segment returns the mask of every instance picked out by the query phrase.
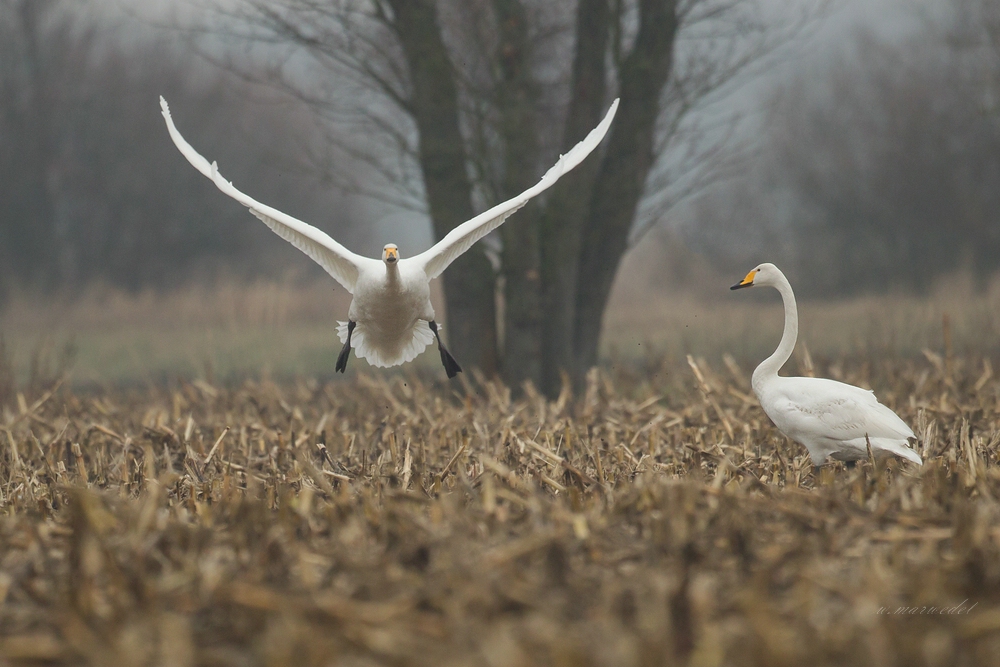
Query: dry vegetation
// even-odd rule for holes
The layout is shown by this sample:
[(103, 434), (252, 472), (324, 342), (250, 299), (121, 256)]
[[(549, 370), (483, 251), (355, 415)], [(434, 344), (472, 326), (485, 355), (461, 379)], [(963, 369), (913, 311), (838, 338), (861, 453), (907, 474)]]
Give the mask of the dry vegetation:
[[(1000, 386), (987, 359), (928, 357), (878, 362), (848, 359), (819, 371), (873, 387), (914, 426), (926, 465), (831, 466), (815, 474), (803, 449), (783, 440), (747, 393), (747, 373), (735, 365), (657, 361), (592, 376), (585, 396), (548, 402), (531, 392), (515, 401), (499, 386), (469, 377), (449, 385), (414, 375), (363, 375), (331, 384), (250, 382), (228, 388), (198, 381), (165, 388), (80, 394), (60, 387), (12, 397), (0, 433), (0, 664), (152, 665), (835, 665), (974, 665), (1000, 662)], [(962, 614), (879, 614), (882, 607), (952, 607), (966, 601)]]
[[(286, 381), (300, 376), (332, 377), (340, 344), (334, 332), (335, 321), (346, 316), (350, 296), (327, 278), (290, 277), (286, 280), (249, 283), (223, 279), (212, 285), (194, 283), (174, 291), (132, 293), (95, 287), (62, 300), (16, 291), (0, 313), (0, 328), (22, 383), (31, 380), (33, 358), (41, 339), (57, 350), (70, 341), (75, 351), (72, 381), (76, 384), (162, 383), (166, 379), (199, 377), (213, 383), (265, 376)], [(730, 275), (719, 274), (695, 259), (664, 263), (658, 252), (663, 246), (651, 243), (630, 253), (618, 280), (605, 321), (606, 352), (612, 359), (635, 360), (658, 354), (683, 367), (686, 354), (706, 357), (718, 365), (727, 351), (748, 368), (773, 351), (782, 331), (782, 306), (774, 290), (730, 292), (728, 287), (745, 275), (743, 266)], [(978, 287), (970, 275), (960, 274), (940, 281), (929, 295), (888, 294), (836, 300), (801, 300), (800, 354), (808, 349), (815, 358), (919, 356), (922, 349), (943, 347), (942, 320), (948, 316), (951, 344), (956, 353), (1000, 355), (1000, 276)], [(440, 368), (433, 349), (414, 362), (427, 370)], [(364, 361), (353, 361), (350, 370), (367, 369)], [(444, 307), (436, 291), (432, 297), (441, 313)]]

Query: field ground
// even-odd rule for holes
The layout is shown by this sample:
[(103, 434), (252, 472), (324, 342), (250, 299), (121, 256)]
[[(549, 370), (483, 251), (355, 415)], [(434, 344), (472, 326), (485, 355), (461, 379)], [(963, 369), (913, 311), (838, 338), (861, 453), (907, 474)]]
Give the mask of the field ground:
[(777, 344), (782, 314), (774, 292), (728, 293), (737, 278), (698, 274), (682, 288), (639, 261), (619, 282), (607, 319), (606, 363), (582, 395), (548, 402), (531, 392), (514, 401), (505, 388), (468, 373), (447, 384), (432, 353), (401, 370), (373, 371), (354, 359), (347, 377), (331, 378), (337, 348), (331, 323), (346, 312), (347, 300), (326, 282), (195, 287), (163, 295), (92, 291), (59, 305), (16, 295), (0, 317), (0, 327), (17, 368), (0, 371), (0, 665), (666, 665), (1000, 665), (1000, 382), (992, 370), (1000, 360), (1000, 282), (976, 291), (967, 279), (944, 282), (927, 298), (899, 295), (801, 305), (802, 342), (787, 372), (819, 374), (874, 388), (918, 433), (925, 466), (864, 463), (850, 470), (837, 463), (815, 473), (803, 449), (779, 436), (748, 391), (749, 370)]
[(226, 386), (199, 381), (80, 393), (62, 386), (18, 395), (4, 411), (0, 431), (0, 665), (692, 665), (906, 665), (951, 666), (1000, 664), (1000, 385), (987, 359), (930, 355), (907, 360), (848, 356), (816, 370), (872, 387), (914, 427), (926, 465), (833, 465), (815, 474), (803, 449), (780, 437), (748, 393), (748, 373), (735, 363), (671, 362), (663, 357), (592, 373), (585, 396), (548, 402), (534, 394), (513, 402), (504, 388), (469, 376), (447, 386), (435, 373), (359, 374), (334, 383), (250, 381)]
[[(224, 280), (212, 286), (195, 285), (171, 292), (128, 294), (113, 290), (92, 289), (72, 299), (56, 300), (18, 293), (0, 314), (0, 331), (13, 357), (22, 383), (30, 381), (32, 360), (41, 346), (49, 351), (41, 357), (53, 360), (68, 343), (75, 348), (71, 381), (78, 386), (161, 383), (176, 378), (226, 382), (250, 378), (332, 377), (340, 344), (335, 335), (335, 321), (346, 317), (350, 297), (326, 277), (316, 281), (295, 280), (241, 284)], [(687, 353), (719, 364), (727, 353), (749, 368), (773, 350), (782, 328), (780, 297), (771, 289), (730, 292), (727, 287), (743, 277), (742, 269), (732, 276), (716, 274), (697, 264), (682, 268), (677, 275), (665, 269), (655, 246), (632, 253), (617, 280), (605, 321), (605, 355), (612, 363), (661, 357), (682, 368)], [(796, 361), (807, 366), (806, 349), (815, 360), (849, 357), (919, 357), (925, 348), (941, 351), (947, 346), (956, 354), (1000, 356), (1000, 277), (977, 290), (970, 278), (958, 276), (942, 281), (927, 297), (900, 294), (800, 303), (801, 334)], [(415, 366), (430, 370), (440, 367), (433, 349), (417, 358)], [(363, 360), (353, 360), (348, 372), (372, 371)], [(445, 309), (435, 298), (439, 313)]]

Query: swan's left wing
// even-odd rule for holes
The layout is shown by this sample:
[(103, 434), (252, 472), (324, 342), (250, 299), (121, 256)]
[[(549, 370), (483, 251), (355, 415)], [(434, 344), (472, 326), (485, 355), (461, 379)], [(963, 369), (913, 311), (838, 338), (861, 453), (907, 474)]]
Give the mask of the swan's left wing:
[(210, 163), (187, 142), (175, 127), (166, 100), (160, 97), (161, 107), (171, 138), (184, 157), (200, 172), (213, 181), (221, 191), (250, 209), (251, 213), (263, 222), (277, 234), (307, 255), (321, 266), (346, 289), (353, 294), (361, 265), (376, 261), (351, 252), (324, 232), (302, 221), (255, 200), (237, 189), (219, 174), (216, 163)]
[(498, 227), (512, 214), (527, 203), (532, 198), (549, 188), (563, 175), (575, 167), (594, 150), (606, 134), (615, 115), (619, 103), (617, 98), (600, 124), (550, 168), (536, 185), (517, 196), (492, 208), (455, 228), (430, 249), (412, 258), (411, 261), (422, 265), (429, 280), (436, 278), (456, 259), (468, 250), (473, 244)]

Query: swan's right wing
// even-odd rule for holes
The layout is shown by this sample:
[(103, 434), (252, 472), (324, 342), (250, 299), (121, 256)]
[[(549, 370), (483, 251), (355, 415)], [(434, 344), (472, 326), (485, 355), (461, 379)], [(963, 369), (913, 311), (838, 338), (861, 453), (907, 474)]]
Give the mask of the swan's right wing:
[(375, 261), (352, 253), (324, 232), (306, 223), (266, 205), (260, 203), (238, 190), (219, 174), (216, 163), (210, 163), (193, 149), (174, 126), (166, 100), (161, 96), (160, 103), (170, 136), (182, 155), (200, 172), (213, 181), (221, 191), (250, 209), (251, 213), (262, 221), (277, 234), (303, 252), (320, 265), (347, 290), (352, 293), (359, 273), (359, 267), (365, 263)]
[(823, 378), (782, 377), (778, 388), (768, 401), (790, 428), (800, 433), (844, 441), (868, 437), (906, 440), (914, 436), (913, 431), (894, 411), (878, 402), (873, 392), (851, 385)]
[(436, 278), (456, 259), (468, 250), (474, 243), (499, 226), (510, 216), (534, 197), (547, 189), (586, 158), (597, 146), (606, 134), (619, 105), (616, 98), (602, 122), (567, 153), (560, 158), (555, 165), (546, 172), (537, 184), (513, 198), (494, 207), (454, 228), (430, 249), (409, 260), (422, 265), (429, 280)]

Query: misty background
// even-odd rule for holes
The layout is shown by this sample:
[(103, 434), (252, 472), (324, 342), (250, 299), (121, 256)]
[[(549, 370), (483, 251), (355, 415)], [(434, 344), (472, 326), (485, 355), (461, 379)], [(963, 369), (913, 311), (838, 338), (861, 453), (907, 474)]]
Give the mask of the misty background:
[[(0, 0), (0, 300), (7, 329), (30, 320), (26, 303), (65, 310), (97, 286), (106, 293), (168, 295), (199, 286), (259, 285), (270, 280), (302, 287), (327, 280), (320, 269), (219, 192), (176, 153), (159, 114), (158, 96), (167, 97), (180, 131), (238, 187), (257, 199), (324, 229), (354, 251), (373, 255), (390, 240), (412, 255), (430, 246), (433, 236), (415, 153), (416, 131), (360, 83), (324, 64), (266, 22), (261, 3)], [(756, 262), (773, 261), (785, 270), (801, 298), (830, 299), (888, 294), (925, 295), (948, 276), (966, 276), (973, 290), (986, 289), (1000, 267), (1000, 6), (988, 0), (963, 0), (818, 3), (732, 1), (743, 17), (708, 37), (681, 33), (675, 56), (691, 90), (715, 75), (705, 64), (729, 58), (726, 75), (690, 99), (646, 179), (614, 295), (630, 304), (625, 291), (713, 293), (738, 279)], [(532, 12), (540, 106), (555, 118), (564, 115), (573, 41), (563, 35), (573, 8), (526, 2)], [(475, 31), (448, 44), (472, 91), (477, 83)], [(473, 198), (478, 212), (499, 198), (502, 177), (482, 164)], [(481, 29), (475, 16), (443, 1), (442, 15), (455, 25)], [(562, 137), (542, 132), (540, 154), (555, 159)], [(469, 136), (479, 129), (471, 113), (462, 127)], [(323, 311), (328, 325), (344, 314)]]

